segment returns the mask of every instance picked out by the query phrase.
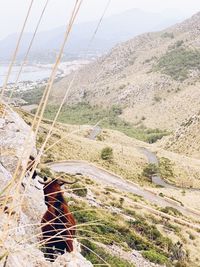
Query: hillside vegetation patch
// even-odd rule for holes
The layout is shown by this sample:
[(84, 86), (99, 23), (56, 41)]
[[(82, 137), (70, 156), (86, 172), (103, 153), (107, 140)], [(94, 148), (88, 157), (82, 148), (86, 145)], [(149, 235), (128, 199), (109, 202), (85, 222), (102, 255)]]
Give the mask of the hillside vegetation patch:
[[(125, 121), (119, 117), (122, 113), (122, 108), (118, 106), (113, 105), (110, 109), (106, 109), (99, 106), (92, 106), (87, 103), (81, 103), (71, 106), (64, 106), (58, 118), (58, 121), (65, 123), (79, 125), (89, 124), (90, 125), (95, 125), (98, 121), (100, 127), (119, 131), (125, 134), (130, 137), (131, 137), (150, 143), (155, 143), (156, 141), (169, 134), (168, 132), (157, 129), (149, 129), (141, 125), (137, 127), (128, 122)], [(49, 105), (46, 109), (45, 114), (46, 119), (54, 119), (58, 109), (58, 105)]]
[(189, 71), (193, 70), (197, 70), (200, 71), (200, 51), (198, 50), (191, 50), (180, 47), (176, 47), (176, 48), (170, 51), (170, 50), (158, 60), (157, 65), (153, 66), (155, 71), (160, 71), (160, 72), (169, 76), (178, 81), (182, 81), (186, 80), (189, 76)]

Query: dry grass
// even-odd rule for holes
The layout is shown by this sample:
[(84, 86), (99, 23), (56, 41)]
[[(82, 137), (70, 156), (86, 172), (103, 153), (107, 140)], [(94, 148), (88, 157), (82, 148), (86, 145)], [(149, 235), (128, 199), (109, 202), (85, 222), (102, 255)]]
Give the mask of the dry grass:
[(173, 166), (174, 173), (174, 177), (168, 182), (171, 182), (180, 187), (192, 188), (196, 188), (200, 189), (200, 160), (189, 157), (175, 153), (165, 150), (158, 148), (156, 149), (158, 158), (163, 158), (161, 157), (167, 158), (170, 160)]

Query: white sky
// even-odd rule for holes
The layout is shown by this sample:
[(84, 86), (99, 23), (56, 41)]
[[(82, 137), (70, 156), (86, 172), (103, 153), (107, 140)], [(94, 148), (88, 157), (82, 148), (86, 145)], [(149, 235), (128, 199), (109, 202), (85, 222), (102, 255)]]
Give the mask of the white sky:
[[(177, 9), (183, 13), (189, 16), (199, 11), (200, 11), (200, 0), (111, 0), (111, 3), (107, 11), (106, 16), (122, 12), (129, 9), (135, 8), (139, 8), (143, 10), (148, 11), (158, 12), (168, 8), (173, 9)], [(0, 39), (4, 38), (9, 34), (20, 30), (25, 17), (26, 12), (31, 0), (0, 0)], [(74, 0), (48, 0), (50, 1), (42, 24), (39, 30), (45, 30), (57, 27), (65, 24), (70, 12), (72, 8), (72, 4), (76, 1)], [(83, 4), (81, 9), (79, 15), (77, 22), (96, 20), (101, 16), (104, 9), (108, 0), (83, 0)], [(38, 17), (46, 1), (47, 0), (34, 0), (33, 11), (32, 9), (31, 17), (27, 26), (26, 31), (33, 30), (34, 26), (37, 22)]]

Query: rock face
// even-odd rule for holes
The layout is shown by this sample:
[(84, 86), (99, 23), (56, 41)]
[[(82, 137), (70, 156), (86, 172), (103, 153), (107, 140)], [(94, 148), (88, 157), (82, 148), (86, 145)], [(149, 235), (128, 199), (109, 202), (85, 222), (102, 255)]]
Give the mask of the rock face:
[(15, 171), (16, 165), (19, 159), (22, 157), (22, 165), (26, 164), (25, 163), (25, 158), (30, 154), (36, 156), (35, 142), (35, 138), (33, 133), (28, 125), (21, 119), (19, 115), (11, 110), (12, 109), (5, 108), (5, 114), (3, 111), (0, 120), (0, 162), (6, 169), (12, 173)]
[[(0, 255), (5, 255), (0, 261), (0, 266), (4, 266), (5, 261), (7, 267), (35, 267), (39, 266), (44, 267), (49, 266), (56, 267), (60, 266), (73, 267), (90, 267), (93, 265), (85, 259), (80, 253), (79, 245), (75, 242), (75, 250), (71, 253), (67, 253), (62, 256), (59, 256), (54, 263), (46, 261), (41, 250), (39, 248), (39, 243), (41, 239), (40, 221), (46, 209), (44, 201), (43, 190), (36, 180), (32, 180), (28, 177), (25, 178), (25, 188), (21, 187), (21, 182), (15, 182), (7, 191), (3, 191), (12, 179), (12, 175), (15, 170), (19, 158), (23, 155), (21, 165), (25, 164), (24, 160), (28, 153), (34, 155), (36, 154), (35, 139), (34, 134), (30, 132), (30, 128), (16, 113), (9, 109), (6, 109), (5, 115), (0, 120), (0, 198), (0, 209), (2, 212), (0, 218), (0, 240), (1, 238)], [(2, 105), (0, 105), (0, 116), (4, 115)], [(4, 202), (8, 196), (4, 210), (1, 210)], [(23, 153), (23, 147), (26, 143), (27, 150)], [(28, 142), (26, 142), (28, 135), (29, 137)]]

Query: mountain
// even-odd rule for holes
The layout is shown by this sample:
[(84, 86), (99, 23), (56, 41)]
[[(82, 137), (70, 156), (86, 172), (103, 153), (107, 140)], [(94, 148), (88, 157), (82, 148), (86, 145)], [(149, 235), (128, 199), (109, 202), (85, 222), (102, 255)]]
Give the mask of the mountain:
[[(73, 88), (66, 103), (72, 105), (82, 102), (86, 102), (92, 105), (96, 105), (106, 107), (117, 105), (122, 108), (122, 118), (137, 125), (141, 125), (151, 128), (155, 128), (173, 130), (180, 126), (184, 120), (198, 112), (200, 103), (199, 79), (200, 73), (200, 12), (183, 22), (159, 32), (147, 33), (138, 36), (128, 41), (115, 46), (109, 53), (90, 64), (86, 66), (77, 73)], [(52, 93), (51, 101), (56, 104), (60, 102), (68, 85), (72, 78), (72, 74), (55, 84)]]
[[(180, 21), (180, 16), (176, 14), (176, 16), (168, 14), (166, 15), (148, 12), (143, 11), (139, 9), (133, 9), (122, 13), (105, 18), (103, 20), (92, 44), (87, 52), (87, 56), (102, 54), (118, 43), (129, 39), (139, 34), (150, 31), (155, 31), (160, 30), (179, 21)], [(29, 59), (30, 61), (51, 62), (55, 61), (55, 55), (59, 48), (63, 38), (65, 27), (60, 27), (55, 29), (38, 33), (35, 40)], [(98, 21), (93, 21), (91, 22), (82, 23), (74, 25), (69, 41), (67, 44), (64, 55), (64, 59), (68, 59), (85, 55), (85, 51), (92, 36), (98, 24)], [(14, 49), (18, 35), (15, 33), (0, 41), (0, 60), (9, 60)], [(20, 50), (18, 57), (19, 60), (23, 58), (30, 39), (31, 39), (31, 33), (26, 33), (24, 35)]]

